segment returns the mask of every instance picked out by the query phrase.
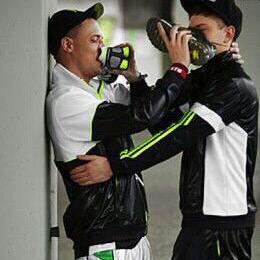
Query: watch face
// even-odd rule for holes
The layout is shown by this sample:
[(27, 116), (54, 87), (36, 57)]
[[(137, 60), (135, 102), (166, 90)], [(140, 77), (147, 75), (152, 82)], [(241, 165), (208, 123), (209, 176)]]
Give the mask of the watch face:
[(168, 36), (170, 35), (170, 31), (172, 27), (172, 25), (165, 21), (165, 20), (154, 17), (151, 17), (147, 22), (146, 27), (146, 31), (149, 39), (154, 46), (155, 47), (158, 49), (163, 52), (167, 52), (167, 50), (163, 41), (161, 37), (157, 28), (158, 21), (159, 23), (160, 21), (165, 31)]

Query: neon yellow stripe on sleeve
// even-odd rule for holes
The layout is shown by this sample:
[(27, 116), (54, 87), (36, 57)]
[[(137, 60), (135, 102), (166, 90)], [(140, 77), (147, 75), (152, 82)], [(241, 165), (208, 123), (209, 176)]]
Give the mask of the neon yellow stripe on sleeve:
[(165, 130), (160, 132), (143, 143), (132, 149), (128, 152), (126, 150), (121, 153), (120, 155), (120, 159), (128, 158), (132, 158), (133, 159), (137, 157), (145, 151), (173, 132), (178, 128), (183, 125), (187, 126), (192, 120), (194, 118), (195, 114), (194, 112), (190, 111), (184, 115), (180, 120), (178, 123), (175, 123), (173, 124)]
[[(125, 150), (121, 152), (120, 156), (123, 156), (127, 154), (129, 156), (134, 153), (141, 149), (143, 147), (147, 145), (154, 140), (163, 133), (163, 132), (172, 127), (177, 124), (175, 123), (171, 124), (166, 130), (163, 130), (154, 135), (155, 136), (150, 137), (145, 141), (137, 146), (133, 148), (129, 151), (128, 150), (128, 149)], [(189, 116), (191, 112), (189, 111), (186, 113), (185, 113), (179, 122), (180, 123), (185, 120)]]

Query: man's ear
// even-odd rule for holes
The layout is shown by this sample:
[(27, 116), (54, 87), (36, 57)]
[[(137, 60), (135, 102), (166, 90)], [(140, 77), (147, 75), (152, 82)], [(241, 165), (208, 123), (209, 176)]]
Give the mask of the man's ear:
[(229, 26), (228, 26), (225, 28), (226, 36), (224, 40), (224, 43), (229, 43), (230, 41), (233, 42), (235, 35), (235, 27), (231, 25)]
[(64, 51), (65, 52), (70, 53), (72, 52), (74, 47), (73, 43), (73, 39), (68, 37), (63, 37), (61, 40), (61, 47)]

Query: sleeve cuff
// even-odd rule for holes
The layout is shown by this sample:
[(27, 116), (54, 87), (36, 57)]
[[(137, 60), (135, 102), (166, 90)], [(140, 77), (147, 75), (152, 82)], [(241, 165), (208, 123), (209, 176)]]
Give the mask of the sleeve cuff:
[(174, 63), (170, 68), (170, 70), (175, 72), (179, 74), (183, 79), (186, 79), (187, 77), (188, 72), (188, 68), (184, 65), (179, 63)]
[(147, 84), (145, 80), (145, 78), (144, 80), (143, 78), (139, 80), (130, 84), (130, 88), (131, 96), (136, 97), (142, 96), (144, 94), (150, 89)]
[(130, 83), (130, 87), (140, 87), (147, 86), (146, 82), (144, 78), (141, 78), (136, 81)]

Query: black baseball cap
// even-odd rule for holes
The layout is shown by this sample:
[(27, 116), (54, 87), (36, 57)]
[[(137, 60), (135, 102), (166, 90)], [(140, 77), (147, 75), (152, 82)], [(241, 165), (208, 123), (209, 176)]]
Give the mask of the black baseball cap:
[(51, 17), (49, 21), (48, 34), (48, 46), (50, 53), (51, 53), (55, 56), (56, 55), (60, 45), (60, 40), (73, 28), (81, 23), (86, 19), (88, 18), (92, 18), (96, 20), (100, 17), (101, 17), (104, 12), (104, 8), (102, 4), (98, 2), (86, 10), (85, 11), (71, 10), (62, 10), (57, 12)]
[(182, 7), (186, 10), (185, 11), (189, 13), (193, 8), (199, 5), (203, 5), (206, 7), (222, 19), (227, 26), (232, 25), (235, 27), (235, 40), (239, 36), (242, 29), (242, 22), (243, 16), (241, 11), (237, 5), (236, 5), (234, 0), (181, 0)]

